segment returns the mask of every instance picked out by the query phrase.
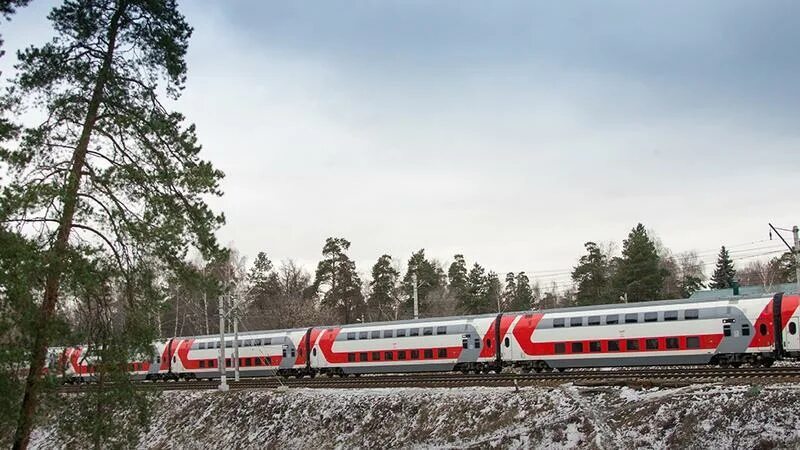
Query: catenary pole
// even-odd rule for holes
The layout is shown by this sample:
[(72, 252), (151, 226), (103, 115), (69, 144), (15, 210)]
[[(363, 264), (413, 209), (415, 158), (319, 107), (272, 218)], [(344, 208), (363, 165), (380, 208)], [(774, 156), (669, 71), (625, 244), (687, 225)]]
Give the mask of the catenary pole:
[(798, 291), (800, 291), (800, 235), (800, 230), (796, 224), (792, 229), (794, 240), (794, 252), (796, 268), (796, 282)]
[(220, 334), (220, 359), (218, 364), (220, 371), (220, 384), (218, 389), (224, 392), (229, 390), (226, 378), (226, 369), (225, 362), (226, 358), (225, 353), (225, 324), (224, 301), (224, 295), (219, 295), (219, 318), (220, 322), (219, 326)]
[(232, 306), (231, 310), (233, 323), (234, 339), (233, 343), (234, 355), (234, 373), (235, 381), (239, 381), (240, 377), (239, 358), (239, 354), (238, 321), (238, 303), (235, 298), (232, 298)]
[(412, 273), (413, 293), (413, 301), (414, 303), (413, 307), (414, 319), (419, 319), (418, 292), (418, 285), (417, 276), (416, 272)]

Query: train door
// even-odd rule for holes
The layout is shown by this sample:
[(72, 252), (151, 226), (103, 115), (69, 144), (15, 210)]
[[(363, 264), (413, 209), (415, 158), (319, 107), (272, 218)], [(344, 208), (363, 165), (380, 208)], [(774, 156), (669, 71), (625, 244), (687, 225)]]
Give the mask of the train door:
[(796, 316), (791, 317), (787, 325), (783, 330), (783, 347), (788, 352), (800, 352), (800, 317)]

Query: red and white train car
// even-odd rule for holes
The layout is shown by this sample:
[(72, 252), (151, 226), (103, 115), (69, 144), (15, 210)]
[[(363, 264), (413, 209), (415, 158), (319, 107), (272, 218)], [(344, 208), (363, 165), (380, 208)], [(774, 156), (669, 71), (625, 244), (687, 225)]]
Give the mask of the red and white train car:
[(526, 313), (504, 314), (501, 321), (501, 358), (505, 364), (536, 370), (555, 368), (641, 366), (713, 364), (737, 366), (744, 363), (768, 366), (777, 358), (800, 356), (800, 343), (798, 311), (799, 295), (777, 295), (770, 297), (701, 301), (677, 300), (572, 308)]
[(311, 329), (312, 342), (310, 368), (329, 375), (343, 375), (369, 373), (412, 372), (487, 370), (495, 365), (495, 342), (489, 332), (497, 315), (442, 318), (360, 324)]

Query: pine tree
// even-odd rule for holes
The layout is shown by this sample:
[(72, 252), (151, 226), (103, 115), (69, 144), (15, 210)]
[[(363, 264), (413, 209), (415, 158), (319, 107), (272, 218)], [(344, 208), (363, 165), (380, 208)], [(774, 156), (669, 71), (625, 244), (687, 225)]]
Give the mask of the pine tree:
[(433, 293), (443, 288), (445, 279), (445, 275), (443, 269), (433, 261), (429, 260), (425, 257), (424, 248), (412, 254), (408, 262), (408, 267), (405, 275), (403, 279), (403, 292), (406, 298), (406, 304), (409, 310), (413, 307), (413, 274), (416, 273), (418, 286), (418, 298), (420, 314), (426, 314), (431, 306), (432, 298)]
[(486, 310), (482, 312), (495, 311), (499, 313), (503, 310), (502, 300), (503, 286), (497, 274), (490, 270), (487, 275), (486, 284), (487, 284), (486, 291), (486, 297), (483, 303), (484, 303)]
[(467, 294), (468, 272), (464, 256), (460, 254), (456, 254), (453, 261), (448, 268), (448, 290), (458, 304), (465, 303)]
[(736, 272), (734, 265), (726, 248), (722, 245), (718, 258), (714, 273), (713, 273), (709, 287), (712, 289), (724, 289), (731, 288), (736, 278)]
[[(27, 448), (40, 388), (40, 379), (63, 281), (72, 276), (72, 266), (80, 257), (93, 260), (95, 268), (112, 261), (128, 306), (123, 316), (129, 334), (147, 331), (137, 322), (151, 315), (133, 309), (154, 306), (146, 295), (164, 295), (157, 288), (137, 286), (138, 281), (151, 279), (150, 270), (160, 274), (185, 268), (185, 257), (190, 248), (197, 248), (208, 261), (219, 251), (213, 232), (224, 220), (209, 209), (204, 199), (220, 194), (218, 184), (223, 175), (200, 157), (194, 126), (185, 126), (183, 116), (165, 109), (161, 93), (177, 99), (186, 79), (185, 55), (191, 30), (173, 1), (97, 0), (64, 2), (48, 15), (57, 35), (50, 43), (20, 51), (17, 73), (0, 105), (13, 105), (19, 117), (42, 116), (44, 121), (22, 129), (17, 147), (0, 149), (0, 162), (8, 167), (12, 177), (0, 197), (0, 222), (17, 224), (19, 233), (29, 236), (46, 249), (46, 266), (42, 273), (42, 302), (30, 355), (30, 365), (14, 447)], [(80, 282), (91, 283), (91, 275), (82, 272)]]
[(588, 253), (581, 257), (578, 264), (574, 269), (571, 275), (573, 282), (577, 285), (576, 302), (579, 305), (592, 305), (609, 303), (613, 301), (611, 296), (610, 283), (608, 276), (608, 265), (607, 258), (596, 243), (587, 241), (584, 245)]
[(649, 237), (644, 226), (640, 223), (632, 230), (623, 244), (622, 257), (618, 262), (617, 272), (612, 284), (620, 295), (627, 294), (629, 301), (645, 301), (658, 299), (665, 274), (659, 263), (659, 258), (654, 243)]
[(475, 263), (469, 272), (467, 284), (467, 293), (463, 302), (459, 305), (463, 312), (467, 314), (477, 314), (491, 310), (489, 305), (487, 304), (489, 287), (488, 280), (485, 270), (481, 265)]
[(382, 255), (375, 264), (372, 269), (372, 280), (370, 283), (370, 293), (367, 303), (371, 320), (389, 320), (395, 318), (394, 311), (396, 307), (397, 291), (397, 286), (400, 273), (392, 266), (392, 259), (390, 255)]
[(350, 242), (342, 238), (328, 238), (322, 250), (323, 260), (318, 263), (313, 288), (317, 293), (324, 287), (328, 288), (322, 294), (321, 304), (338, 312), (341, 321), (346, 324), (355, 322), (365, 311), (364, 299), (361, 290), (362, 283), (356, 271), (355, 263), (345, 254), (350, 247)]
[(512, 309), (516, 311), (524, 311), (529, 310), (533, 307), (534, 297), (534, 293), (531, 287), (529, 278), (524, 271), (518, 273), (516, 279), (516, 289), (515, 300)]
[(515, 275), (512, 271), (506, 274), (505, 283), (505, 287), (502, 295), (503, 303), (503, 310), (509, 311), (513, 309), (516, 303), (517, 287)]

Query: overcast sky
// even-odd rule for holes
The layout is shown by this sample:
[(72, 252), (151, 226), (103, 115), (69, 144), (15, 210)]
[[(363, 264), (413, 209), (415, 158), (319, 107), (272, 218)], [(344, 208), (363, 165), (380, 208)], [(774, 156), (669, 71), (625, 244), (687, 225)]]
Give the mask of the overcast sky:
[[(586, 240), (620, 242), (638, 221), (647, 225), (675, 252), (692, 249), (707, 253), (725, 243), (742, 250), (780, 247), (766, 241), (769, 221), (787, 227), (800, 221), (797, 200), (800, 153), (800, 51), (800, 2), (707, 1), (665, 2), (418, 2), (182, 1), (182, 9), (195, 30), (188, 54), (189, 76), (184, 95), (174, 107), (197, 124), (204, 156), (225, 172), (224, 197), (211, 203), (228, 217), (219, 237), (251, 258), (262, 249), (274, 260), (295, 258), (313, 270), (325, 238), (339, 235), (352, 241), (351, 254), (365, 274), (383, 252), (404, 260), (419, 247), (446, 264), (455, 252), (496, 271), (566, 271), (574, 265)], [(36, 0), (1, 28), (9, 51), (1, 65), (7, 69), (19, 45), (43, 42), (52, 34), (44, 17), (50, 2)]]

